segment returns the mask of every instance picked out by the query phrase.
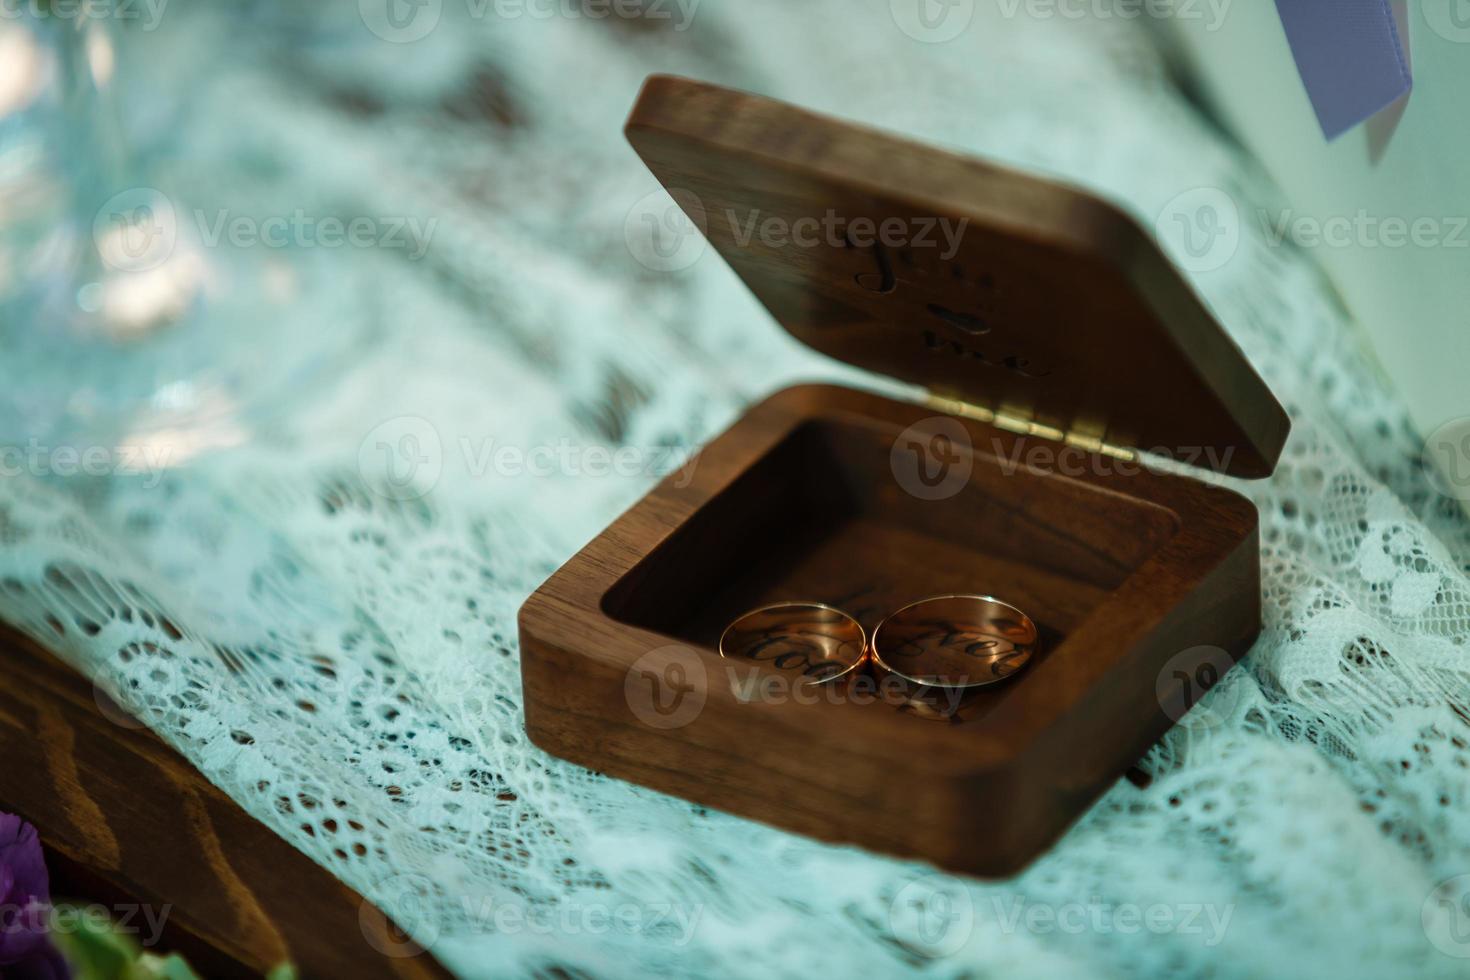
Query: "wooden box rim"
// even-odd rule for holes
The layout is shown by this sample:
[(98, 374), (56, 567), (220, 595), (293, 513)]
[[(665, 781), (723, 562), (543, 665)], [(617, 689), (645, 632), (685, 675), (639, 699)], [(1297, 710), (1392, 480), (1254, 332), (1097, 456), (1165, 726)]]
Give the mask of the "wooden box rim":
[[(918, 765), (925, 772), (957, 778), (1018, 764), (1025, 749), (1108, 675), (1114, 663), (1086, 654), (1093, 649), (1129, 649), (1157, 623), (1157, 612), (1187, 598), (1193, 582), (1164, 572), (1218, 555), (1228, 538), (1243, 540), (1254, 537), (1259, 516), (1253, 503), (1235, 491), (1188, 477), (1144, 469), (1126, 476), (1107, 473), (1069, 475), (1040, 471), (1042, 477), (1086, 484), (1093, 489), (1166, 509), (1176, 523), (1170, 538), (1134, 572), (1106, 604), (1076, 628), (1046, 660), (1027, 672), (1026, 696), (1008, 701), (992, 732), (967, 734), (972, 750), (956, 753), (945, 725), (914, 726), (914, 720), (896, 713), (876, 712), (869, 722), (883, 744), (883, 728), (924, 733), (932, 749)], [(863, 418), (876, 402), (894, 402), (888, 396), (833, 384), (811, 383), (785, 387), (756, 405), (703, 448), (690, 485), (679, 488), (676, 474), (666, 478), (559, 569), (522, 606), (518, 625), (544, 641), (581, 649), (586, 658), (624, 672), (631, 662), (611, 645), (586, 642), (610, 624), (644, 651), (678, 644), (699, 651), (713, 669), (722, 664), (716, 651), (609, 618), (602, 607), (608, 593), (704, 506), (807, 419), (848, 415)], [(846, 747), (816, 711), (769, 712), (767, 719), (808, 744), (840, 749)], [(997, 440), (1007, 454), (1028, 436), (994, 428), (976, 420), (960, 419), (975, 435)], [(711, 683), (708, 694), (716, 709), (743, 710), (723, 685)], [(760, 440), (731, 453), (736, 430), (749, 431), (759, 429)], [(899, 402), (919, 419), (930, 413), (922, 404)], [(1050, 675), (1066, 673), (1065, 684), (1050, 684)], [(994, 461), (996, 456), (976, 448), (976, 456)]]

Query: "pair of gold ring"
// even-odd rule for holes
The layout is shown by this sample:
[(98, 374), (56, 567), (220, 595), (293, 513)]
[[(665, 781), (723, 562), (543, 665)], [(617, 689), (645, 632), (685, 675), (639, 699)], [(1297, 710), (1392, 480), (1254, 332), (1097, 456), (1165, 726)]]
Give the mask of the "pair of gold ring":
[(1029, 663), (1038, 647), (1038, 629), (1023, 611), (990, 595), (939, 595), (905, 605), (885, 618), (869, 637), (856, 618), (832, 606), (817, 602), (785, 602), (758, 608), (736, 619), (721, 636), (718, 653), (725, 658), (766, 662), (782, 670), (800, 670), (805, 680), (814, 684), (835, 684), (860, 672), (870, 664), (882, 677), (894, 677), (918, 690), (966, 691), (1006, 681)]

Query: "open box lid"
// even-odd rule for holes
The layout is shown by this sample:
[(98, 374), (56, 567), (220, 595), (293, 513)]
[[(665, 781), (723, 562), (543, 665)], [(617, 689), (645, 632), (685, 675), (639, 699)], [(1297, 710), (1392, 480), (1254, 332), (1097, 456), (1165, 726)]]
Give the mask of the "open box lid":
[(1266, 477), (1273, 471), (1291, 424), (1283, 408), (1153, 239), (1119, 209), (1079, 190), (755, 96), (684, 79), (655, 75), (647, 84), (626, 127), (629, 140), (672, 197), (783, 326), (803, 343), (848, 363), (918, 384), (1000, 424), (1099, 450), (1139, 449), (1240, 477)]

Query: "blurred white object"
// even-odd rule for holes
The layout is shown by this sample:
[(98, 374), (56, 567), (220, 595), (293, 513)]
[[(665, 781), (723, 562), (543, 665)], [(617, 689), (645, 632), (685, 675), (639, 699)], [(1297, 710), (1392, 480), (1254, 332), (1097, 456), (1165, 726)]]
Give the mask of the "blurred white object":
[(1426, 456), (1439, 466), (1444, 489), (1464, 502), (1470, 497), (1470, 386), (1464, 378), (1470, 355), (1470, 173), (1470, 129), (1465, 126), (1464, 97), (1470, 86), (1470, 5), (1458, 0), (1425, 0), (1396, 8), (1416, 84), (1412, 94), (1330, 145), (1323, 139), (1273, 3), (1239, 3), (1218, 21), (1178, 18), (1168, 21), (1169, 31), (1208, 99), (1286, 191), (1290, 210), (1263, 212), (1242, 202), (1241, 219), (1264, 222), (1269, 238), (1308, 249), (1328, 273), (1354, 317), (1366, 331), (1378, 360), (1401, 394), (1420, 435), (1427, 438)]
[(335, 271), (332, 288), (303, 288), (321, 264), (303, 249), (250, 249), (211, 229), (228, 228), (226, 216), (208, 224), (201, 215), (234, 216), (226, 209), (193, 209), (196, 200), (173, 189), (161, 164), (183, 158), (176, 171), (203, 170), (178, 148), (229, 120), (190, 118), (181, 110), (185, 89), (126, 83), (141, 58), (128, 56), (140, 35), (125, 19), (89, 15), (81, 8), (38, 8), (27, 16), (0, 17), (0, 345), (8, 371), (0, 399), (0, 445), (159, 446), (174, 465), (206, 449), (237, 445), (266, 416), (298, 407), (293, 397), (333, 364), (357, 334), (351, 312), (361, 291)]

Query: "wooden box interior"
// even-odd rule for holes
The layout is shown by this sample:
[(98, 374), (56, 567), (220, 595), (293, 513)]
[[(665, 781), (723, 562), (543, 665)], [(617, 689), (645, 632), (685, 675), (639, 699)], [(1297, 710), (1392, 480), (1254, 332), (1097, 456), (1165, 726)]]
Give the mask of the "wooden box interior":
[[(906, 492), (892, 474), (891, 451), (902, 428), (878, 418), (846, 415), (805, 420), (709, 501), (607, 592), (602, 608), (612, 619), (714, 651), (722, 629), (744, 611), (781, 600), (808, 599), (835, 605), (855, 616), (870, 633), (887, 613), (923, 596), (989, 590), (1026, 609), (1042, 630), (1042, 659), (1172, 536), (1178, 520), (1168, 509), (1079, 482), (1058, 479), (982, 452), (972, 452), (972, 478), (952, 497), (927, 501)], [(966, 721), (976, 720), (1011, 689), (1003, 685), (967, 699)], [(1109, 521), (1090, 519), (1105, 505)]]

